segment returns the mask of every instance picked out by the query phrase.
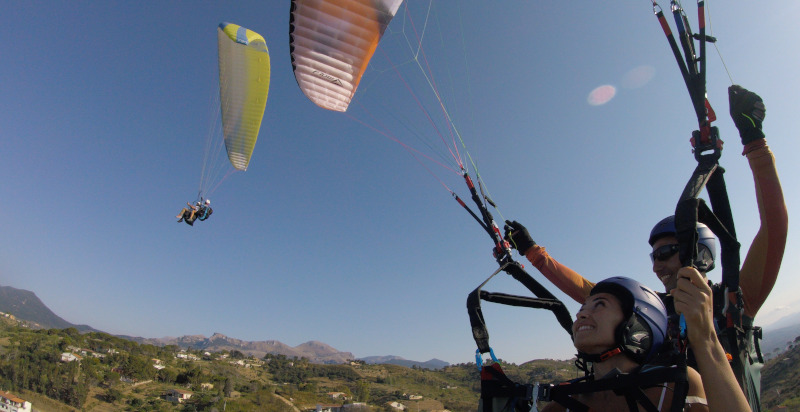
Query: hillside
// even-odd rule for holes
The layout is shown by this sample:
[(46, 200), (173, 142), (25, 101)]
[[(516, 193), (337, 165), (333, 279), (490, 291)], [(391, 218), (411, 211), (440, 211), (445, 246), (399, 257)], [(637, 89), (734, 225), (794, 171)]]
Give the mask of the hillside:
[(800, 410), (800, 369), (797, 368), (800, 363), (800, 336), (797, 336), (793, 341), (789, 349), (785, 352), (767, 362), (762, 370), (762, 404), (765, 408), (774, 409), (780, 405), (784, 405), (790, 410)]
[[(276, 412), (314, 409), (317, 403), (339, 405), (345, 402), (365, 402), (374, 411), (388, 410), (387, 403), (396, 402), (411, 410), (427, 410), (474, 411), (479, 395), (479, 376), (475, 364), (450, 365), (437, 371), (386, 364), (370, 365), (360, 361), (334, 365), (315, 364), (307, 360), (271, 354), (258, 358), (235, 351), (225, 351), (207, 355), (202, 351), (183, 351), (175, 346), (143, 345), (106, 334), (94, 332), (80, 334), (73, 328), (62, 330), (32, 330), (0, 321), (0, 387), (35, 401), (34, 409), (47, 411), (186, 410), (184, 406), (167, 401), (165, 395), (174, 390), (191, 392), (192, 396), (186, 402), (199, 411), (223, 410), (232, 411), (267, 410)], [(534, 361), (523, 365), (503, 364), (508, 376), (520, 382), (562, 380), (575, 376), (574, 366), (568, 361)], [(69, 362), (60, 361), (62, 353), (72, 353), (82, 359)]]
[[(185, 390), (194, 393), (190, 404), (197, 410), (247, 411), (251, 410), (290, 411), (313, 409), (316, 404), (340, 404), (344, 402), (366, 402), (373, 410), (384, 411), (388, 402), (397, 402), (412, 410), (429, 410), (474, 411), (479, 396), (480, 383), (476, 364), (449, 365), (436, 359), (416, 363), (396, 356), (373, 356), (354, 362), (352, 353), (339, 351), (322, 342), (312, 341), (293, 347), (277, 341), (246, 342), (217, 333), (208, 338), (200, 335), (155, 339), (120, 337), (94, 331), (80, 333), (78, 328), (54, 314), (31, 292), (0, 286), (0, 312), (12, 313), (20, 320), (0, 316), (0, 390), (10, 391), (35, 403), (35, 409), (43, 411), (185, 410), (165, 400), (165, 394), (172, 390)], [(800, 410), (800, 333), (790, 338), (792, 327), (776, 331), (787, 351), (774, 351), (762, 372), (762, 403), (767, 411), (783, 405), (790, 410)], [(515, 382), (558, 382), (579, 376), (571, 361), (536, 360), (519, 365), (503, 363), (504, 372)], [(83, 358), (78, 362), (60, 362), (62, 353), (72, 353)], [(60, 322), (70, 326), (64, 328), (42, 329), (42, 325)], [(25, 321), (24, 316), (38, 321)]]
[[(340, 405), (346, 402), (364, 402), (371, 411), (389, 411), (388, 403), (402, 404), (409, 410), (427, 410), (474, 411), (480, 391), (478, 368), (473, 363), (454, 365), (434, 370), (388, 364), (369, 364), (359, 361), (342, 364), (315, 364), (306, 359), (271, 354), (258, 358), (235, 351), (225, 351), (208, 354), (203, 351), (181, 349), (176, 346), (158, 346), (138, 343), (102, 333), (92, 332), (82, 334), (73, 328), (61, 330), (32, 330), (6, 318), (0, 318), (0, 388), (34, 402), (34, 407), (42, 412), (79, 410), (97, 412), (123, 410), (177, 411), (190, 409), (200, 411), (226, 410), (231, 411), (267, 410), (280, 412), (313, 410), (317, 404)], [(785, 405), (790, 411), (800, 409), (800, 371), (795, 367), (800, 361), (800, 337), (793, 347), (779, 358), (769, 361), (762, 371), (763, 403), (766, 411)], [(559, 382), (579, 376), (571, 361), (537, 360), (518, 365), (501, 361), (506, 374), (516, 382)], [(174, 404), (165, 399), (168, 393), (175, 390), (191, 392), (187, 405)], [(60, 361), (63, 353), (75, 354), (80, 360)]]
[(763, 337), (761, 344), (762, 353), (766, 359), (771, 359), (774, 357), (779, 355), (790, 347), (791, 347), (795, 338), (800, 335), (800, 324), (790, 324), (792, 325), (776, 328), (774, 324), (772, 328), (764, 330)]
[(80, 331), (98, 331), (87, 325), (75, 325), (61, 318), (54, 313), (32, 292), (7, 286), (0, 286), (0, 312), (9, 313), (15, 316), (19, 319), (30, 322), (29, 326), (35, 328), (49, 329), (52, 328), (62, 329), (73, 327)]
[[(209, 352), (236, 351), (259, 358), (268, 354), (283, 355), (289, 358), (308, 358), (312, 363), (329, 364), (340, 364), (347, 363), (356, 357), (350, 352), (340, 351), (323, 342), (311, 341), (292, 347), (276, 340), (258, 341), (245, 341), (229, 337), (217, 332), (207, 338), (203, 335), (188, 335), (179, 337), (147, 338), (124, 335), (115, 335), (144, 345), (167, 346), (172, 345), (182, 348)], [(33, 292), (0, 285), (0, 312), (11, 314), (33, 329), (64, 329), (72, 327), (81, 332), (102, 332), (87, 325), (74, 325), (55, 315)], [(426, 368), (440, 368), (449, 364), (435, 359), (425, 362), (411, 361), (395, 356), (377, 357), (395, 360), (392, 363), (410, 367), (415, 366)]]

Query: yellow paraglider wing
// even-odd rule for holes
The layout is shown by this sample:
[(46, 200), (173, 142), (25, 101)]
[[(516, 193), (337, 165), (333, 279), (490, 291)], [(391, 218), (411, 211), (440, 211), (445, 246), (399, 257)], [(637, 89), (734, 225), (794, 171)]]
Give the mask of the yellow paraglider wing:
[(307, 97), (318, 106), (331, 110), (345, 112), (358, 86), (360, 80), (375, 50), (382, 35), (401, 4), (403, 0), (293, 0), (291, 4), (290, 33), (290, 48), (293, 68), (298, 85)]
[(269, 88), (270, 74), (270, 60), (265, 40), (261, 35), (238, 25), (229, 23), (221, 23), (218, 28), (220, 95), (224, 138), (229, 159), (234, 168), (243, 171), (247, 168), (255, 146), (264, 112)]

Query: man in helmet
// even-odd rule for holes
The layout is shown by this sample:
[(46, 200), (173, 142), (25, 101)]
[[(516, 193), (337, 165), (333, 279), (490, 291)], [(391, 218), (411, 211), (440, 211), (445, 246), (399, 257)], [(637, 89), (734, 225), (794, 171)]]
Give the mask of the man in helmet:
[[(569, 397), (594, 411), (624, 411), (630, 408), (627, 397), (635, 398), (640, 403), (644, 402), (635, 396), (641, 388), (653, 407), (660, 411), (675, 410), (688, 410), (747, 411), (749, 408), (732, 372), (726, 365), (727, 359), (714, 333), (707, 333), (709, 326), (713, 332), (709, 309), (710, 299), (702, 299), (710, 291), (697, 270), (690, 269), (681, 271), (681, 284), (675, 288), (676, 300), (681, 310), (687, 312), (687, 321), (695, 332), (698, 349), (708, 356), (700, 365), (702, 375), (692, 368), (687, 368), (688, 391), (685, 399), (675, 400), (671, 395), (676, 392), (675, 382), (652, 381), (656, 367), (642, 367), (651, 363), (660, 355), (665, 342), (668, 319), (666, 307), (654, 291), (629, 278), (615, 277), (604, 280), (595, 285), (576, 316), (572, 329), (574, 344), (580, 359), (593, 364), (593, 378), (598, 386), (604, 387), (603, 378), (615, 378), (622, 374), (634, 375), (639, 388), (627, 386), (600, 391), (582, 392)], [(549, 403), (543, 410), (548, 412), (565, 410), (564, 398), (552, 397), (556, 402)], [(674, 401), (682, 402), (682, 408), (671, 408)]]
[[(761, 127), (766, 112), (761, 97), (737, 85), (729, 87), (729, 101), (731, 115), (739, 131), (744, 148), (743, 153), (748, 159), (754, 177), (757, 201), (761, 220), (761, 226), (753, 241), (740, 269), (740, 285), (743, 297), (745, 315), (753, 319), (775, 284), (785, 247), (788, 223), (788, 216), (772, 153), (767, 145)], [(518, 222), (506, 221), (506, 239), (557, 287), (579, 303), (583, 303), (594, 285), (575, 271), (559, 263), (531, 238), (526, 228)], [(651, 256), (654, 272), (663, 283), (667, 292), (674, 287), (678, 271), (681, 267), (676, 246), (678, 242), (675, 232), (673, 215), (658, 222), (651, 232), (649, 242), (653, 249)], [(698, 261), (696, 265), (703, 275), (714, 268), (716, 256), (716, 241), (710, 230), (703, 224), (698, 224)]]
[[(675, 216), (671, 215), (658, 222), (651, 231), (648, 242), (652, 248), (650, 255), (653, 266), (653, 271), (661, 281), (667, 291), (674, 289), (677, 282), (677, 273), (681, 266), (681, 262), (677, 260), (679, 247), (676, 233)], [(694, 266), (703, 274), (715, 268), (716, 252), (716, 239), (712, 231), (705, 224), (697, 222), (696, 229), (698, 234), (697, 249), (697, 258)]]
[(213, 210), (210, 206), (210, 199), (205, 199), (205, 200), (197, 211), (196, 213), (199, 220), (202, 221), (206, 220), (213, 212)]

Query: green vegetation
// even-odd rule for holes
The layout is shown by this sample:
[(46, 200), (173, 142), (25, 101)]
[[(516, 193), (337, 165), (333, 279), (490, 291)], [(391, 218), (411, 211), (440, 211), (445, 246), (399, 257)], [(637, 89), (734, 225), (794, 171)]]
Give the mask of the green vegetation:
[[(480, 391), (480, 375), (474, 363), (454, 365), (438, 370), (419, 369), (387, 364), (369, 365), (357, 360), (345, 365), (312, 364), (308, 360), (270, 354), (259, 360), (236, 351), (210, 354), (181, 350), (175, 346), (160, 347), (144, 345), (102, 333), (80, 333), (75, 329), (32, 330), (7, 323), (0, 323), (0, 390), (10, 391), (34, 403), (36, 409), (44, 412), (61, 411), (229, 411), (265, 410), (283, 412), (314, 410), (316, 404), (366, 403), (368, 411), (390, 411), (389, 402), (400, 402), (412, 410), (428, 410), (436, 405), (452, 411), (475, 411)], [(769, 363), (763, 371), (763, 403), (766, 409), (785, 406), (792, 410), (800, 406), (800, 374), (795, 367), (800, 361), (800, 344)], [(519, 365), (500, 361), (507, 376), (518, 382), (554, 382), (568, 380), (579, 376), (571, 361), (538, 360)], [(167, 401), (167, 395), (174, 390), (191, 392), (191, 397), (182, 403)], [(60, 358), (64, 352), (80, 355), (80, 361), (65, 362)]]
[[(82, 334), (75, 329), (31, 330), (7, 322), (0, 324), (0, 390), (10, 391), (31, 400), (41, 411), (111, 411), (115, 410), (146, 411), (248, 411), (252, 410), (289, 411), (314, 409), (317, 404), (336, 404), (359, 402), (369, 405), (364, 410), (389, 411), (388, 402), (399, 402), (424, 410), (427, 401), (453, 411), (472, 411), (476, 408), (480, 387), (479, 374), (475, 364), (459, 364), (437, 371), (393, 365), (370, 365), (357, 361), (344, 365), (311, 364), (308, 360), (270, 354), (261, 359), (250, 358), (238, 351), (209, 354), (182, 350), (175, 346), (160, 347), (140, 344), (103, 333), (93, 332)], [(570, 362), (539, 360), (522, 365), (502, 364), (509, 376), (519, 381), (551, 381), (575, 377), (575, 369)], [(174, 390), (188, 391), (193, 395), (182, 403), (169, 402), (166, 395)], [(64, 352), (80, 356), (80, 361), (61, 361)]]

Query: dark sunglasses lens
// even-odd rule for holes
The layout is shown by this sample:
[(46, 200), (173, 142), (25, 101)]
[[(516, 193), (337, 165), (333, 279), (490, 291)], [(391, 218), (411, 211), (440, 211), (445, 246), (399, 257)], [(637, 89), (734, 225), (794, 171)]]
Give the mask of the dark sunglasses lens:
[(654, 250), (651, 254), (651, 260), (656, 261), (654, 260), (663, 261), (667, 260), (679, 251), (679, 247), (676, 243), (671, 245), (664, 245)]

